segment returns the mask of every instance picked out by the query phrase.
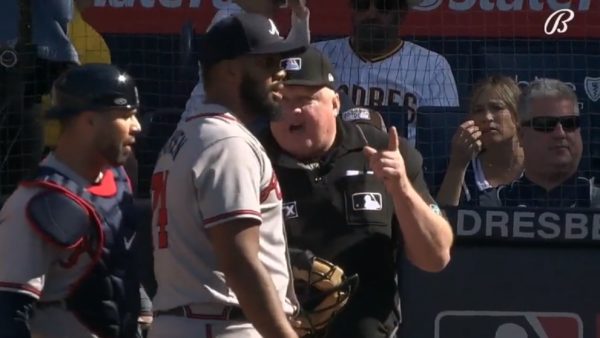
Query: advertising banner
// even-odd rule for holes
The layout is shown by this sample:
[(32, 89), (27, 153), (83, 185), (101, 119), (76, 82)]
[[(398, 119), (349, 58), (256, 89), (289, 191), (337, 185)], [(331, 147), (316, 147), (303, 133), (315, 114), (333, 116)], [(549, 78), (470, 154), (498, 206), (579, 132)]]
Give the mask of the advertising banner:
[[(402, 28), (402, 33), (411, 36), (508, 37), (540, 37), (549, 36), (553, 38), (576, 37), (600, 37), (600, 1), (591, 0), (424, 0), (420, 6), (411, 12)], [(192, 22), (197, 32), (204, 32), (215, 14), (220, 10), (226, 11), (232, 7), (231, 0), (94, 0), (94, 7), (85, 12), (85, 17), (102, 33), (178, 33), (185, 22)], [(314, 36), (334, 36), (347, 35), (351, 30), (351, 21), (350, 0), (330, 0), (316, 1), (308, 1), (311, 9), (311, 30)], [(283, 12), (277, 20), (281, 32), (289, 30), (289, 12)]]

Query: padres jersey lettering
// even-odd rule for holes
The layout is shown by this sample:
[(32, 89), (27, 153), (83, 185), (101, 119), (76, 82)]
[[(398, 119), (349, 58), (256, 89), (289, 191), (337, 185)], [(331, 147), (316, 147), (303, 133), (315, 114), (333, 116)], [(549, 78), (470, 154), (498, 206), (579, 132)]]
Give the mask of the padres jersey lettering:
[(338, 88), (348, 94), (356, 105), (373, 107), (382, 106), (399, 106), (407, 108), (408, 137), (413, 143), (416, 135), (416, 113), (419, 106), (458, 106), (459, 104), (455, 80), (447, 60), (441, 55), (410, 42), (406, 41), (395, 51), (385, 58), (374, 61), (365, 60), (356, 54), (352, 48), (349, 38), (342, 38), (312, 44), (328, 57), (336, 72)]

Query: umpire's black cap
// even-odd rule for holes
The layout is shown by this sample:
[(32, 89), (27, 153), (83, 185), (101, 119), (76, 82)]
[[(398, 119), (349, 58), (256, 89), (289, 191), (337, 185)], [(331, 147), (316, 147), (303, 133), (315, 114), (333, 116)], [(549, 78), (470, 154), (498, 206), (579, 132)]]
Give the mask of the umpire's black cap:
[(211, 27), (206, 34), (201, 37), (200, 41), (199, 62), (204, 65), (214, 64), (224, 60), (234, 59), (241, 56), (248, 55), (279, 54), (283, 57), (301, 53), (308, 47), (304, 41), (285, 39), (280, 36), (277, 28), (273, 21), (261, 15), (253, 13), (240, 13), (242, 14), (232, 15), (221, 20)]
[(107, 64), (87, 64), (70, 68), (55, 80), (52, 90), (52, 108), (46, 112), (46, 118), (53, 119), (63, 119), (77, 114), (83, 111), (99, 111), (116, 108), (131, 109), (139, 109), (139, 98), (138, 91), (133, 78), (115, 66)]
[(333, 68), (327, 57), (314, 47), (309, 47), (305, 52), (297, 56), (289, 57), (281, 60), (281, 68), (286, 71), (286, 77), (283, 84), (287, 85), (318, 86), (325, 86), (334, 89), (335, 81), (333, 73)]

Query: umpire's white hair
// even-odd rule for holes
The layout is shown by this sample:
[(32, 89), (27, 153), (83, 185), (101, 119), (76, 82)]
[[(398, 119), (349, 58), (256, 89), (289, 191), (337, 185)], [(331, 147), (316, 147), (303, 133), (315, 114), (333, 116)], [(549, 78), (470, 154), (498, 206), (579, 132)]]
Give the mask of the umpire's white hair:
[(578, 100), (575, 92), (570, 86), (561, 81), (556, 79), (538, 78), (530, 83), (522, 92), (519, 101), (518, 109), (521, 122), (528, 121), (531, 117), (531, 103), (533, 99), (548, 98), (557, 98), (570, 100), (574, 106), (574, 113), (579, 114)]

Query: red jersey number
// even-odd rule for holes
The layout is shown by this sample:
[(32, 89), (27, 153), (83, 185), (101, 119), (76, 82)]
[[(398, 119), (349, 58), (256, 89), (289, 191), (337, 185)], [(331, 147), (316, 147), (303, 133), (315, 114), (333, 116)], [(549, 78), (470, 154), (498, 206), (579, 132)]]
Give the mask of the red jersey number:
[(151, 180), (152, 202), (152, 206), (153, 214), (159, 213), (157, 222), (158, 230), (158, 248), (163, 249), (168, 247), (168, 233), (166, 229), (168, 222), (168, 215), (166, 205), (166, 182), (168, 175), (168, 171), (154, 173)]

